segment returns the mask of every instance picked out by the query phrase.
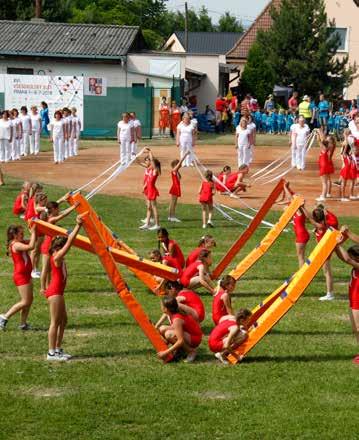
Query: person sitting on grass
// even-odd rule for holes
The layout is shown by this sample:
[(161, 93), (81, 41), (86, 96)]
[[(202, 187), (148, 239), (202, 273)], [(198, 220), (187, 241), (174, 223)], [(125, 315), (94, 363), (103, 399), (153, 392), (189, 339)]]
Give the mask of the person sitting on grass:
[(233, 309), (231, 301), (231, 295), (235, 288), (236, 284), (236, 280), (230, 275), (225, 275), (221, 280), (216, 292), (213, 297), (212, 306), (212, 319), (215, 325), (217, 325), (222, 317), (228, 315), (233, 315)]
[(228, 364), (226, 358), (230, 353), (244, 342), (248, 337), (249, 318), (253, 315), (251, 311), (242, 307), (236, 314), (235, 316), (231, 315), (227, 315), (222, 317), (217, 325), (210, 334), (208, 342), (210, 350), (215, 354), (215, 357), (223, 363)]
[(197, 355), (196, 349), (200, 345), (202, 338), (202, 331), (200, 326), (196, 320), (190, 315), (185, 314), (180, 311), (177, 299), (166, 295), (162, 300), (162, 310), (168, 317), (171, 323), (170, 325), (161, 325), (159, 328), (160, 333), (167, 343), (172, 345), (166, 350), (158, 352), (158, 357), (162, 359), (166, 359), (168, 355), (172, 353), (176, 355), (181, 348), (188, 354), (184, 362), (193, 362)]
[(206, 249), (211, 249), (212, 247), (216, 247), (216, 242), (213, 236), (211, 235), (205, 235), (200, 238), (197, 248), (190, 252), (186, 260), (186, 267), (195, 262), (198, 258), (201, 251), (201, 250)]
[[(160, 251), (161, 250), (155, 249), (150, 252), (149, 256), (151, 261), (156, 263), (160, 263), (175, 269), (178, 271), (178, 278), (181, 276), (182, 272), (182, 268), (177, 259), (167, 254), (163, 256), (162, 255)], [(158, 285), (156, 289), (157, 292), (160, 292), (165, 281), (167, 281), (163, 278), (158, 276), (155, 276), (155, 278), (158, 283)]]
[(180, 279), (181, 284), (185, 287), (189, 289), (195, 289), (202, 286), (213, 295), (215, 291), (212, 281), (210, 277), (210, 272), (209, 268), (212, 263), (211, 251), (207, 249), (200, 250), (200, 252), (197, 260), (185, 268)]

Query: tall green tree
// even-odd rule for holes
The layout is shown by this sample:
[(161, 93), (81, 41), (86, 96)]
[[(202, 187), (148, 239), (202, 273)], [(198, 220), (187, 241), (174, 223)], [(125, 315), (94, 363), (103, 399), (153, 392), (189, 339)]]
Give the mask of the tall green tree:
[(237, 18), (228, 11), (226, 11), (220, 18), (218, 24), (218, 31), (221, 32), (235, 32), (240, 33), (244, 30), (243, 26), (241, 22), (237, 20)]
[[(283, 0), (280, 9), (272, 8), (271, 13), (273, 24), (269, 31), (258, 33), (256, 45), (251, 48), (248, 58), (248, 62), (243, 72), (244, 84), (248, 91), (256, 94), (256, 79), (264, 76), (267, 80), (266, 94), (272, 91), (275, 83), (286, 86), (291, 85), (302, 94), (317, 96), (319, 91), (333, 95), (340, 95), (345, 87), (351, 84), (357, 67), (348, 64), (348, 57), (337, 56), (337, 51), (341, 41), (335, 30), (335, 22), (329, 22), (326, 12), (324, 0)], [(266, 57), (266, 61), (264, 65), (258, 63), (253, 54), (257, 52)]]

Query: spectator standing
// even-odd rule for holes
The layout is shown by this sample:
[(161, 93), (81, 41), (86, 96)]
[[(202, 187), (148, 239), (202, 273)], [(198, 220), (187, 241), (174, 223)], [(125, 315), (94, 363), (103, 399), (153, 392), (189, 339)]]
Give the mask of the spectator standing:
[(293, 112), (296, 113), (298, 109), (298, 92), (294, 91), (291, 97), (288, 101), (288, 105), (289, 111), (293, 113)]
[(275, 103), (272, 94), (270, 94), (264, 104), (264, 111), (267, 112), (271, 112), (273, 111), (275, 107)]
[(311, 124), (312, 114), (310, 108), (310, 98), (308, 95), (304, 95), (302, 102), (300, 103), (298, 108), (299, 110), (299, 116), (303, 116), (305, 120), (305, 122), (308, 126)]
[(318, 109), (318, 117), (319, 127), (323, 130), (326, 135), (327, 132), (328, 123), (329, 115), (329, 107), (330, 109), (329, 103), (325, 98), (324, 94), (321, 94), (319, 98)]
[(216, 132), (219, 133), (220, 131), (224, 134), (224, 130), (223, 113), (225, 112), (226, 108), (226, 100), (220, 95), (219, 95), (215, 102), (216, 116)]
[(41, 118), (41, 125), (42, 131), (45, 135), (49, 136), (49, 131), (48, 126), (50, 122), (49, 116), (49, 112), (47, 103), (44, 101), (42, 101), (41, 104), (40, 116)]
[(251, 109), (250, 108), (250, 104), (251, 96), (248, 94), (247, 94), (244, 99), (241, 103), (240, 108), (241, 116), (246, 117), (250, 114)]

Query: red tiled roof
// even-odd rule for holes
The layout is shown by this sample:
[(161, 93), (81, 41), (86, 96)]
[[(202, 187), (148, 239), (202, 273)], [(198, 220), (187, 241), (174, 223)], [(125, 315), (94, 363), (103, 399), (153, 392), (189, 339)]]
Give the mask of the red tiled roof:
[(280, 7), (281, 0), (272, 0), (265, 8), (234, 46), (226, 55), (228, 59), (246, 59), (249, 51), (252, 45), (256, 41), (257, 32), (261, 30), (265, 31), (271, 28), (272, 20), (270, 14), (270, 10), (272, 6), (276, 7)]

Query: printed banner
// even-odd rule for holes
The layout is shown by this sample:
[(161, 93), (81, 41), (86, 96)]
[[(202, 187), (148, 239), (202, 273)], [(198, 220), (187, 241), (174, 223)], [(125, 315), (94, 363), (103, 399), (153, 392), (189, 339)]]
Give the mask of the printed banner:
[(83, 77), (69, 76), (62, 76), (22, 75), (3, 75), (5, 88), (5, 109), (17, 108), (19, 111), (22, 106), (26, 105), (29, 111), (32, 105), (37, 105), (39, 112), (41, 109), (41, 102), (44, 101), (48, 104), (50, 120), (52, 119), (55, 111), (64, 107), (76, 107), (78, 116), (84, 129), (83, 104)]
[(86, 79), (85, 77), (84, 93), (85, 95), (94, 96), (107, 96), (107, 83), (106, 78), (98, 77), (87, 77)]

